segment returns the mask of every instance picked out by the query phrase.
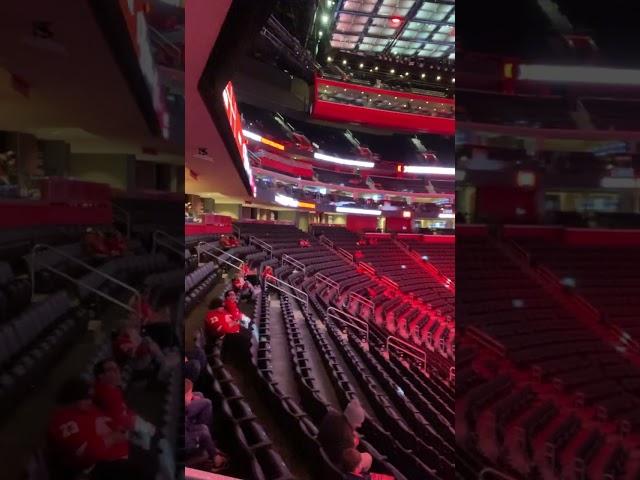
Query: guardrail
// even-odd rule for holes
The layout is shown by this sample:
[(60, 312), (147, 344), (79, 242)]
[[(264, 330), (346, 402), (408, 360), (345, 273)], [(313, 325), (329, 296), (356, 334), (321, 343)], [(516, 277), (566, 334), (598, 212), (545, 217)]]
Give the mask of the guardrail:
[(338, 247), (336, 251), (337, 251), (337, 253), (345, 258), (351, 262), (353, 262), (353, 254), (352, 254), (346, 250), (340, 247)]
[(281, 259), (283, 267), (285, 263), (289, 263), (291, 265), (296, 269), (300, 270), (305, 273), (306, 273), (306, 266), (301, 262), (286, 254), (283, 254)]
[(36, 291), (36, 266), (40, 265), (41, 268), (53, 273), (75, 284), (79, 287), (90, 291), (110, 302), (132, 313), (141, 321), (140, 309), (123, 302), (118, 299), (99, 290), (55, 267), (39, 261), (38, 257), (38, 253), (46, 251), (51, 252), (67, 260), (92, 272), (132, 293), (136, 300), (135, 304), (140, 306), (142, 302), (142, 298), (140, 292), (135, 288), (110, 275), (109, 275), (74, 257), (59, 249), (46, 244), (36, 244), (31, 251), (30, 273), (32, 289), (32, 297)]
[(499, 478), (503, 480), (517, 480), (516, 478), (505, 474), (499, 471), (489, 467), (487, 467), (480, 471), (479, 476), (479, 480), (483, 480), (490, 474)]
[(326, 314), (328, 318), (331, 318), (349, 326), (363, 333), (368, 345), (369, 339), (369, 325), (368, 323), (338, 309), (334, 307), (328, 307)]
[(365, 307), (369, 308), (370, 312), (374, 312), (375, 308), (375, 307), (374, 303), (370, 300), (366, 298), (361, 295), (354, 292), (349, 293), (349, 303), (354, 302), (352, 303), (358, 304), (358, 303), (365, 306)]
[(330, 279), (321, 273), (319, 272), (314, 275), (315, 280), (319, 282), (324, 283), (333, 288), (335, 288), (338, 293), (339, 293), (340, 289), (340, 287), (338, 283), (333, 280)]
[(401, 351), (410, 356), (422, 362), (422, 369), (426, 371), (427, 366), (426, 353), (422, 350), (407, 342), (397, 337), (393, 336), (389, 336), (386, 340), (386, 351), (391, 354), (391, 347)]
[(369, 264), (364, 262), (359, 262), (357, 266), (361, 269), (365, 271), (364, 272), (372, 276), (376, 276), (376, 272), (374, 268)]
[(157, 253), (158, 247), (161, 246), (169, 250), (183, 258), (184, 256), (185, 244), (181, 241), (161, 230), (155, 230), (152, 235), (152, 253)]
[(335, 244), (324, 235), (321, 235), (319, 238), (320, 243), (325, 245), (333, 249)]
[(256, 245), (257, 247), (262, 249), (268, 252), (271, 258), (273, 255), (273, 247), (270, 245), (254, 236), (249, 237), (249, 245)]
[[(241, 259), (232, 255), (210, 243), (201, 242), (196, 246), (196, 250), (198, 257), (198, 262), (200, 265), (202, 255), (207, 255), (218, 261), (226, 264), (237, 270), (241, 271), (245, 262)], [(229, 259), (237, 261), (237, 264), (232, 263)], [(220, 252), (214, 255), (213, 251)], [(226, 258), (222, 256), (226, 254)]]
[[(265, 278), (265, 285), (271, 286), (277, 290), (298, 300), (304, 303), (307, 310), (308, 310), (308, 295), (301, 290), (293, 286), (274, 276), (269, 276)], [(289, 289), (290, 291), (285, 290)]]
[(399, 289), (399, 287), (397, 283), (386, 276), (382, 276), (381, 278), (380, 276), (380, 280), (387, 285), (395, 289)]

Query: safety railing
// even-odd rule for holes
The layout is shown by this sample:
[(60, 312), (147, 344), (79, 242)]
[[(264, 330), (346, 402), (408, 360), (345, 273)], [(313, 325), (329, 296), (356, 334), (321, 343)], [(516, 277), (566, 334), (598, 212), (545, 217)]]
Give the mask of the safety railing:
[(293, 286), (274, 276), (269, 276), (265, 278), (265, 284), (275, 289), (304, 303), (307, 310), (309, 309), (308, 302), (308, 295), (301, 290)]
[[(198, 259), (198, 264), (202, 263), (201, 259), (204, 254), (237, 270), (241, 271), (245, 262), (241, 259), (221, 249), (210, 243), (200, 242), (196, 248)], [(238, 263), (234, 263), (230, 260), (236, 261)]]
[(386, 340), (386, 352), (391, 353), (391, 348), (398, 350), (404, 353), (421, 362), (422, 362), (422, 369), (426, 371), (427, 364), (426, 357), (426, 352), (403, 340), (397, 337), (393, 336), (389, 336)]
[(271, 258), (273, 255), (273, 247), (270, 245), (254, 236), (251, 236), (249, 240), (249, 245), (254, 245), (268, 252)]
[(502, 480), (517, 480), (516, 478), (503, 473), (493, 468), (487, 467), (480, 471), (479, 476), (479, 480), (488, 480), (490, 479), (489, 475), (494, 476), (492, 477), (497, 477)]
[(114, 216), (114, 220), (119, 221), (124, 224), (126, 232), (125, 235), (128, 240), (130, 239), (131, 235), (131, 216), (129, 212), (123, 208), (116, 204), (112, 204), (112, 209)]
[(283, 254), (282, 258), (281, 258), (283, 267), (285, 263), (287, 263), (291, 265), (296, 269), (298, 270), (306, 273), (306, 269), (305, 265), (301, 262), (286, 254)]
[(314, 277), (318, 282), (327, 284), (329, 286), (339, 291), (339, 284), (335, 281), (330, 279), (323, 274), (319, 272), (314, 275)]
[(375, 310), (375, 306), (373, 302), (366, 298), (361, 295), (354, 292), (349, 293), (349, 305), (354, 304), (359, 304), (364, 306), (368, 308), (371, 313)]
[(335, 244), (324, 235), (321, 235), (319, 238), (320, 243), (327, 246), (328, 247), (333, 249)]
[[(110, 275), (105, 273), (59, 249), (46, 244), (36, 244), (31, 251), (30, 272), (32, 291), (32, 297), (37, 292), (36, 287), (37, 271), (42, 270), (46, 270), (71, 282), (80, 288), (90, 291), (110, 302), (132, 313), (140, 320), (140, 309), (134, 307), (136, 305), (140, 306), (142, 299), (140, 292), (135, 288)], [(62, 258), (75, 265), (94, 273), (105, 280), (113, 283), (130, 292), (135, 299), (134, 305), (122, 302), (121, 300), (98, 289), (77, 278), (73, 277), (62, 270), (39, 259), (38, 254), (43, 252), (50, 252)]]
[(368, 345), (369, 342), (369, 325), (368, 323), (338, 309), (334, 307), (329, 307), (326, 313), (327, 317), (349, 326), (363, 333), (363, 334)]
[(364, 262), (360, 262), (358, 265), (358, 269), (359, 268), (369, 275), (374, 276), (376, 275), (376, 272), (374, 268), (369, 264)]
[(352, 254), (346, 250), (340, 247), (337, 248), (337, 253), (347, 259), (348, 261), (353, 262), (353, 254)]
[(183, 241), (179, 240), (165, 232), (161, 230), (155, 230), (152, 235), (152, 253), (157, 253), (159, 247), (163, 247), (168, 250), (174, 253), (183, 258), (184, 256), (185, 245)]
[(399, 287), (397, 283), (386, 276), (382, 276), (381, 278), (380, 276), (380, 280), (388, 286), (394, 289), (398, 289)]

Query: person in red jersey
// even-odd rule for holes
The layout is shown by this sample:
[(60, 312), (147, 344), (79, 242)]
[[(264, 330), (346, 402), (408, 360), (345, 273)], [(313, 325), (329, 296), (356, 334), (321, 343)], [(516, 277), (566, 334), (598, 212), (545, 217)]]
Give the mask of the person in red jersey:
[(299, 246), (305, 248), (307, 248), (311, 246), (309, 241), (306, 239), (300, 239), (299, 242)]
[(69, 380), (63, 385), (59, 393), (57, 405), (49, 422), (47, 434), (56, 469), (63, 474), (61, 478), (72, 478), (81, 473), (89, 472), (92, 480), (112, 479), (139, 480), (143, 477), (138, 468), (128, 461), (129, 451), (129, 442), (125, 433), (114, 427), (110, 418), (103, 413), (92, 401), (93, 393), (91, 385), (88, 381), (79, 378)]
[(102, 258), (109, 256), (109, 251), (103, 234), (93, 228), (90, 227), (86, 229), (83, 239), (83, 245), (85, 250), (91, 257)]
[(144, 420), (127, 406), (124, 396), (120, 368), (114, 359), (105, 359), (98, 362), (94, 368), (95, 385), (94, 390), (94, 402), (112, 421), (113, 426), (117, 429), (131, 433), (135, 439), (135, 443), (148, 450), (150, 447), (151, 439), (157, 430), (152, 424)]
[(264, 268), (261, 275), (263, 280), (269, 277), (273, 277), (274, 275), (273, 268), (269, 265), (268, 265), (264, 267)]
[(240, 324), (234, 320), (233, 315), (226, 311), (220, 299), (213, 299), (209, 306), (209, 309), (206, 314), (204, 323), (206, 335), (211, 339), (217, 338), (229, 334), (237, 334), (240, 330)]
[(128, 246), (126, 240), (122, 234), (118, 230), (114, 229), (114, 230), (106, 232), (104, 239), (105, 245), (107, 250), (111, 256), (121, 256), (125, 254), (128, 250)]

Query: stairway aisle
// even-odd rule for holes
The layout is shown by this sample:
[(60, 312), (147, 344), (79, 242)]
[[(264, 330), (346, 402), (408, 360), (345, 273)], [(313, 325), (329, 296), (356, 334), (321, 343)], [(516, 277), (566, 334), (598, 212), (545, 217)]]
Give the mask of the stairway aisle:
[(316, 380), (315, 384), (318, 388), (323, 399), (328, 402), (335, 409), (340, 410), (340, 406), (339, 401), (332, 383), (319, 352), (314, 342), (303, 315), (296, 301), (292, 299), (291, 304), (292, 310), (296, 324), (300, 332), (310, 361), (314, 376)]
[(299, 406), (300, 404), (300, 396), (298, 391), (294, 372), (295, 368), (291, 359), (285, 325), (281, 308), (279, 295), (272, 295), (270, 301), (270, 312), (271, 343), (272, 363), (274, 371), (274, 378), (284, 393), (294, 399)]

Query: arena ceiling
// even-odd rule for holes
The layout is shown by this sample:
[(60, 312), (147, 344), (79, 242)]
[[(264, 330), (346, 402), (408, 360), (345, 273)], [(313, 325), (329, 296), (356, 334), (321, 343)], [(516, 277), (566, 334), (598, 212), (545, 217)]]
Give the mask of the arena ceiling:
[(329, 0), (327, 3), (333, 15), (320, 12), (320, 23), (330, 24), (330, 44), (332, 48), (343, 51), (368, 55), (379, 56), (387, 55), (420, 59), (455, 60), (455, 0), (428, 1), (424, 0)]

